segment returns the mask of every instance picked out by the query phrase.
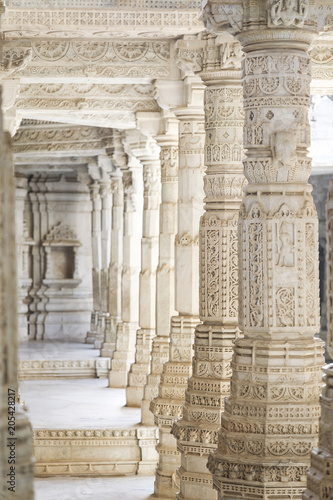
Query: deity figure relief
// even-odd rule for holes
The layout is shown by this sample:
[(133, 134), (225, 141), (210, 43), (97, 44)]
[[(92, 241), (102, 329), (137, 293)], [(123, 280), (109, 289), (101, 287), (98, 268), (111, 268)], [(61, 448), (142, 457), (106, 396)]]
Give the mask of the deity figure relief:
[(302, 27), (306, 18), (308, 14), (308, 0), (269, 0), (267, 8), (268, 12), (268, 27), (285, 26), (291, 26)]
[(287, 132), (282, 131), (275, 133), (272, 137), (272, 166), (275, 173), (277, 182), (287, 182), (289, 179), (289, 174), (294, 172), (297, 158), (296, 149), (296, 133), (291, 131)]
[(281, 224), (279, 232), (279, 243), (278, 248), (279, 250), (278, 254), (277, 265), (281, 267), (293, 267), (293, 249), (294, 249), (290, 232), (287, 222), (283, 221)]

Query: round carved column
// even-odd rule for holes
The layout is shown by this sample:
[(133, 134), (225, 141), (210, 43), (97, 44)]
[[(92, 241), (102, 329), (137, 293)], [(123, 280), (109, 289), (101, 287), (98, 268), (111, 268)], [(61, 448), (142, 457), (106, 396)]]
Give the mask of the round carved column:
[[(318, 233), (318, 221), (308, 181), (311, 170), (311, 160), (307, 157), (310, 138), (308, 115), (310, 103), (311, 61), (307, 52), (315, 33), (312, 13), (292, 1), (295, 9), (281, 2), (269, 2), (268, 7), (245, 3), (233, 6), (232, 29), (243, 47), (242, 74), (245, 118), (244, 133), (244, 172), (248, 181), (239, 217), (239, 325), (244, 337), (236, 340), (233, 358), (230, 395), (226, 400), (218, 442), (218, 450), (209, 458), (208, 465), (214, 477), (214, 485), (221, 499), (257, 498), (262, 499), (301, 498), (310, 461), (310, 451), (317, 443), (321, 367), (323, 363), (322, 342), (313, 337), (319, 330)], [(207, 13), (221, 29), (224, 21), (217, 17), (216, 5), (209, 4)]]

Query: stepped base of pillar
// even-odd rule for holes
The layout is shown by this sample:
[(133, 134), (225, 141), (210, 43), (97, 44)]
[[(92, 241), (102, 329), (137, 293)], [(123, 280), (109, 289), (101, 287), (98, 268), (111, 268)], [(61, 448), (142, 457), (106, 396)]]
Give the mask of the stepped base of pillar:
[(166, 423), (170, 425), (162, 426), (160, 421), (159, 424), (159, 442), (156, 448), (159, 458), (158, 468), (156, 470), (156, 474), (154, 488), (155, 495), (162, 498), (175, 498), (176, 493), (179, 491), (179, 484), (176, 480), (176, 471), (180, 464), (181, 457), (179, 452), (177, 450), (177, 440), (169, 433), (172, 426), (173, 419), (166, 420)]
[(128, 378), (128, 386), (126, 391), (127, 397), (127, 406), (141, 407), (141, 402), (144, 395), (144, 387), (147, 381), (147, 375), (149, 371), (151, 347), (155, 330), (149, 329), (138, 329), (136, 336), (136, 346), (135, 363), (131, 366)]
[(85, 343), (90, 344), (94, 344), (95, 342), (95, 337), (97, 332), (95, 331), (88, 331), (85, 339)]
[(101, 350), (101, 357), (105, 357), (110, 358), (112, 357), (115, 350), (115, 342), (103, 342)]
[(163, 369), (163, 365), (169, 358), (169, 337), (160, 337), (158, 336), (153, 339), (151, 355), (151, 371), (147, 378), (147, 382), (144, 388), (144, 394), (141, 406), (142, 410), (142, 425), (154, 425), (154, 416), (149, 410), (151, 399), (158, 395), (158, 387), (160, 383), (161, 374)]
[(182, 455), (182, 466), (177, 471), (177, 475), (180, 486), (180, 490), (176, 497), (177, 500), (217, 500), (218, 496), (217, 492), (213, 488), (213, 477), (208, 471), (206, 474), (207, 466), (207, 455), (200, 457), (189, 455)]
[(102, 336), (101, 334), (97, 334), (94, 341), (94, 349), (101, 349), (103, 345), (105, 336), (103, 332)]
[(128, 375), (131, 365), (134, 361), (135, 351), (135, 336), (137, 328), (137, 323), (119, 323), (117, 331), (117, 339), (116, 350), (114, 351), (113, 358), (111, 362), (111, 370), (109, 374), (109, 387), (120, 388), (125, 388), (128, 383)]
[(126, 406), (140, 408), (141, 406), (141, 402), (143, 398), (143, 394), (144, 390), (143, 386), (139, 387), (131, 386), (132, 387), (127, 386), (126, 389)]

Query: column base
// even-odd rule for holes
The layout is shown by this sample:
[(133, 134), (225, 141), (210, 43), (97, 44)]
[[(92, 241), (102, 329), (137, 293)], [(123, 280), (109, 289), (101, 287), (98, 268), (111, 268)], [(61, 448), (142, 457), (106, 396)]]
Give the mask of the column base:
[(105, 357), (112, 358), (113, 354), (115, 350), (115, 342), (103, 342), (101, 350), (101, 357)]
[(143, 398), (144, 387), (142, 386), (127, 386), (126, 389), (126, 406), (129, 407), (135, 407), (140, 408), (141, 406), (141, 402)]
[(135, 350), (135, 335), (137, 327), (137, 324), (133, 323), (119, 323), (117, 331), (117, 340), (116, 349), (113, 355), (113, 358), (111, 362), (111, 370), (109, 374), (109, 387), (122, 388), (126, 388), (128, 381), (128, 373), (134, 360)]

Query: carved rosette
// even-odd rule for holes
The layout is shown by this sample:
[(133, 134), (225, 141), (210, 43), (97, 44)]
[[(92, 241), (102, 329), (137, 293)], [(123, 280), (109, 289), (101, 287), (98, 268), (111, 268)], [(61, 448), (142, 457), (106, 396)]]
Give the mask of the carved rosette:
[[(311, 161), (307, 156), (310, 137), (308, 115), (310, 99), (311, 62), (307, 51), (314, 34), (312, 17), (307, 17), (306, 2), (280, 0), (276, 2), (266, 2), (266, 12), (252, 4), (246, 5), (242, 18), (227, 24), (236, 6), (228, 5), (230, 12), (220, 10), (214, 5), (208, 15), (222, 29), (227, 26), (235, 32), (243, 47), (242, 76), (245, 119), (243, 142), (245, 149), (244, 171), (248, 182), (240, 212), (238, 239), (239, 245), (239, 325), (244, 337), (236, 340), (231, 366), (232, 370), (230, 396), (226, 399), (217, 451), (209, 459), (208, 466), (214, 477), (214, 485), (221, 498), (255, 497), (261, 499), (288, 497), (301, 498), (312, 448), (316, 445), (319, 411), (320, 372), (323, 362), (321, 341), (312, 337), (319, 331), (318, 222), (308, 180), (311, 170)], [(261, 24), (262, 30), (255, 29), (253, 23)]]
[(216, 43), (215, 37), (208, 36), (202, 77), (207, 87), (205, 91), (205, 164), (207, 168), (204, 178), (205, 210), (200, 222), (200, 236), (199, 241), (200, 255), (199, 278), (200, 310), (200, 320), (204, 322), (195, 327), (194, 356), (192, 362), (192, 375), (187, 384), (182, 418), (174, 423), (172, 432), (177, 439), (177, 447), (181, 454), (181, 465), (177, 473), (180, 484), (180, 493), (176, 496), (180, 500), (199, 500), (205, 498), (212, 500), (216, 499), (216, 493), (213, 489), (213, 479), (206, 467), (207, 459), (211, 451), (217, 448), (217, 439), (225, 397), (229, 394), (230, 367), (233, 343), (237, 333), (238, 289), (238, 257), (237, 228), (238, 212), (241, 201), (245, 181), (242, 171), (242, 136), (243, 124), (242, 91), (240, 83), (240, 72), (235, 59), (228, 61), (237, 51), (233, 44), (226, 43), (222, 46)]

